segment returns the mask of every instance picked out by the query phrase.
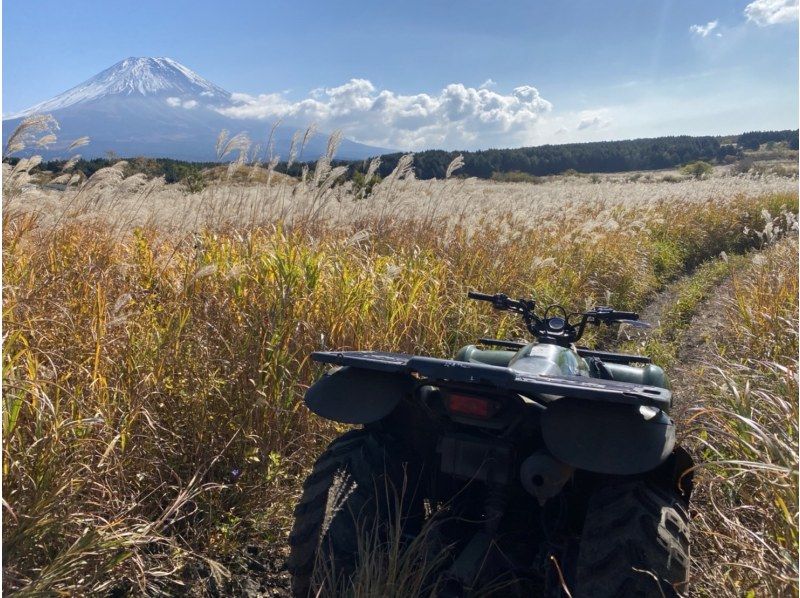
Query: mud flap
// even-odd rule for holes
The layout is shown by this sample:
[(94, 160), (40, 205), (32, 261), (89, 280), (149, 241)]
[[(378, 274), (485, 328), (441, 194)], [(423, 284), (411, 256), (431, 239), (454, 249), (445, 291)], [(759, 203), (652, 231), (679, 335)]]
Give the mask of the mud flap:
[(345, 366), (332, 369), (311, 386), (305, 394), (305, 403), (312, 412), (327, 419), (348, 424), (365, 424), (375, 422), (389, 415), (404, 396), (410, 393), (413, 387), (413, 380), (408, 376)]
[(603, 474), (618, 475), (635, 475), (655, 469), (669, 457), (675, 445), (675, 425), (663, 411), (653, 408), (562, 398), (549, 404), (542, 416), (542, 433), (547, 448), (554, 457), (576, 468)]

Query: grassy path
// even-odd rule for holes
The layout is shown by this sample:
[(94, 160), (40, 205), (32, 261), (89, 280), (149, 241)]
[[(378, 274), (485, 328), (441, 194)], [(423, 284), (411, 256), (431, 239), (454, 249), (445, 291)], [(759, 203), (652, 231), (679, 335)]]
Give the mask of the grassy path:
[(662, 290), (640, 313), (641, 320), (652, 324), (652, 329), (621, 329), (616, 346), (620, 351), (646, 354), (666, 370), (676, 396), (676, 405), (679, 411), (691, 403), (690, 397), (694, 390), (694, 379), (708, 363), (712, 347), (719, 332), (725, 326), (723, 308), (724, 300), (730, 293), (730, 274), (750, 260), (748, 256), (737, 255), (705, 262), (692, 272), (681, 277)]
[(797, 504), (796, 241), (787, 240), (761, 251), (708, 262), (666, 287), (642, 312), (642, 319), (654, 323), (653, 329), (629, 331), (617, 345), (620, 350), (648, 354), (668, 372), (674, 395), (673, 416), (677, 422), (679, 439), (693, 454), (698, 463), (692, 509), (694, 566), (691, 595), (796, 595), (797, 570)]

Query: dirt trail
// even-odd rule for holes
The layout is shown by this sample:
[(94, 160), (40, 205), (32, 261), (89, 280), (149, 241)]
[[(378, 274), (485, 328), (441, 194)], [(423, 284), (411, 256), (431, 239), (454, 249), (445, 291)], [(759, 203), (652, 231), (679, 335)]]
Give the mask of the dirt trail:
[[(713, 347), (725, 325), (725, 300), (732, 295), (732, 279), (729, 275), (708, 290), (705, 298), (697, 303), (692, 310), (689, 322), (680, 329), (675, 336), (674, 359), (672, 363), (662, 364), (669, 378), (674, 396), (675, 406), (675, 414), (679, 417), (686, 408), (693, 406), (692, 398), (698, 382), (706, 369), (713, 366)], [(625, 335), (626, 340), (632, 340), (642, 345), (651, 339), (670, 335), (671, 331), (665, 330), (664, 326), (669, 325), (665, 321), (678, 300), (681, 290), (691, 283), (694, 274), (688, 274), (671, 283), (654, 297), (652, 301), (640, 312), (640, 319), (651, 324), (653, 328), (628, 331)]]
[(691, 400), (691, 396), (695, 390), (698, 378), (706, 368), (713, 367), (712, 350), (714, 344), (725, 325), (725, 300), (732, 295), (732, 279), (728, 277), (714, 289), (713, 293), (699, 305), (682, 337), (678, 350), (675, 365), (668, 371), (676, 395), (678, 406), (685, 407)]

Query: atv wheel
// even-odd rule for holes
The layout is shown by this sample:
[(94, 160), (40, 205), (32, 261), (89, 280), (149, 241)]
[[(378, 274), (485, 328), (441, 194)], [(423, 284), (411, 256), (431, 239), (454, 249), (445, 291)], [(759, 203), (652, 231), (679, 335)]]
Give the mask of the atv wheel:
[(676, 597), (687, 588), (689, 565), (689, 539), (688, 516), (685, 505), (674, 493), (645, 481), (638, 480), (601, 488), (591, 497), (587, 511), (578, 554), (573, 596), (577, 598), (635, 597)]
[(387, 436), (363, 430), (356, 430), (347, 433), (332, 442), (319, 458), (304, 485), (302, 496), (294, 511), (295, 521), (289, 538), (290, 548), (288, 568), (291, 575), (292, 595), (296, 598), (306, 598), (309, 594), (316, 595), (321, 585), (330, 584), (334, 574), (336, 582), (346, 581), (355, 570), (359, 545), (359, 535), (364, 532), (381, 531), (389, 522), (395, 522), (398, 504), (402, 509), (402, 521), (411, 521), (410, 514), (421, 520), (423, 511), (420, 493), (410, 472), (415, 468), (403, 461), (404, 449)]

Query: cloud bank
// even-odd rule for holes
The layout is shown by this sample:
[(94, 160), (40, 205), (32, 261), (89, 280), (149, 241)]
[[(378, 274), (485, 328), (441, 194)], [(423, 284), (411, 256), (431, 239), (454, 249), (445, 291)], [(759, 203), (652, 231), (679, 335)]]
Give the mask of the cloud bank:
[(341, 129), (348, 138), (373, 145), (408, 149), (489, 147), (496, 144), (506, 147), (533, 143), (536, 139), (536, 127), (542, 115), (552, 109), (552, 104), (541, 96), (535, 87), (528, 85), (517, 87), (509, 94), (500, 93), (490, 88), (494, 82), (489, 80), (477, 89), (458, 83), (450, 84), (436, 94), (423, 93), (407, 95), (387, 90), (379, 90), (368, 80), (355, 78), (340, 86), (313, 90), (306, 99), (292, 101), (282, 93), (271, 93), (255, 96), (239, 93), (232, 94), (232, 106), (217, 109), (224, 115), (236, 118), (253, 118), (273, 121), (283, 119), (284, 124), (303, 126), (315, 121), (322, 130)]
[(199, 103), (195, 100), (188, 100), (184, 101), (177, 97), (167, 97), (166, 101), (168, 105), (175, 108), (180, 107), (187, 109), (191, 109), (195, 108)]
[(745, 7), (744, 13), (748, 21), (752, 21), (759, 26), (764, 27), (781, 23), (785, 23), (794, 21), (798, 19), (798, 0), (755, 0)]

